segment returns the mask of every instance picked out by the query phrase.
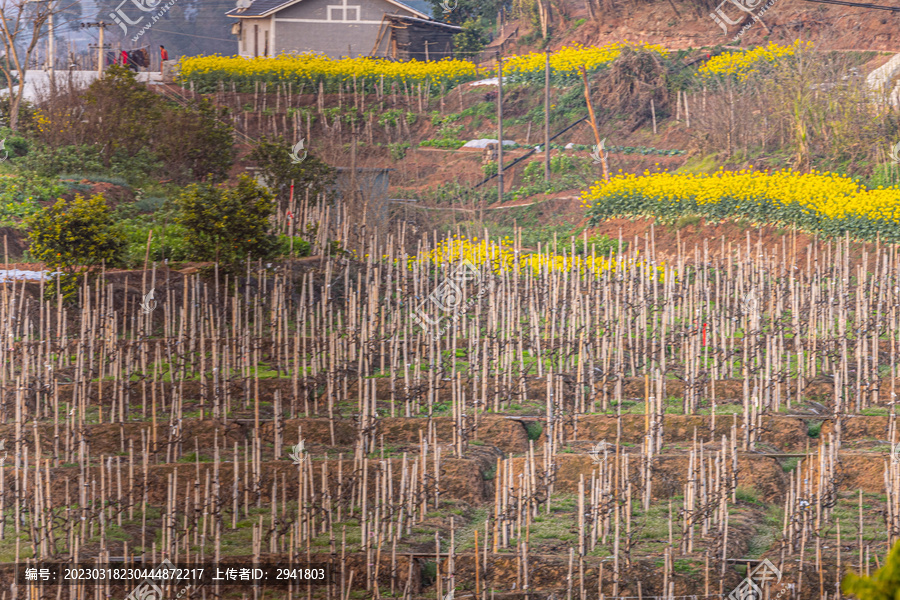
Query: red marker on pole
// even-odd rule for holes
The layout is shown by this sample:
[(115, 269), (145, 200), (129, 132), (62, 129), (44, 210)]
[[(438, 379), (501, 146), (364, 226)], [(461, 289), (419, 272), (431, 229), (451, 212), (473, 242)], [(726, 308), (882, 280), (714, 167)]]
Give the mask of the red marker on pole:
[[(290, 196), (288, 208), (288, 219), (291, 220), (293, 219), (293, 215), (292, 211), (293, 207), (294, 191), (294, 181), (292, 178), (290, 188)], [(291, 231), (290, 234), (293, 235), (293, 231)]]
[(705, 347), (706, 345), (706, 339), (707, 323), (703, 323), (702, 342), (702, 346)]

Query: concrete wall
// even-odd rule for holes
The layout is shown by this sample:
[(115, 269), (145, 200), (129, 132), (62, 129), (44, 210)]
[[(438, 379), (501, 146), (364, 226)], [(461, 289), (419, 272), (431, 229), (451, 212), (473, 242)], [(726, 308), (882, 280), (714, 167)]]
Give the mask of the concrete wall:
[(870, 93), (877, 103), (881, 103), (886, 101), (892, 105), (900, 105), (900, 82), (889, 92), (888, 86), (900, 70), (900, 54), (896, 54), (886, 63), (880, 67), (872, 71), (867, 77), (867, 83), (870, 89)]
[(414, 15), (384, 0), (305, 0), (276, 13), (275, 22), (275, 54), (308, 51), (322, 53), (332, 58), (340, 58), (349, 54), (353, 56), (368, 55), (372, 52), (385, 13)]
[(271, 18), (242, 19), (242, 29), (241, 38), (239, 44), (239, 52), (241, 56), (246, 56), (250, 57), (259, 56), (266, 56), (266, 50), (268, 46), (268, 56), (274, 56), (274, 45), (272, 41), (272, 33), (273, 23)]

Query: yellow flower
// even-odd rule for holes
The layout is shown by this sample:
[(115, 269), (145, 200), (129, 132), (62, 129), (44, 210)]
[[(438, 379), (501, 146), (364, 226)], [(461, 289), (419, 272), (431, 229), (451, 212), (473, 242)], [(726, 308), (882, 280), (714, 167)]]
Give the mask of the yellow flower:
[(809, 48), (813, 46), (811, 42), (802, 43), (798, 40), (790, 46), (781, 46), (772, 42), (765, 46), (761, 46), (744, 52), (731, 52), (722, 54), (711, 59), (699, 68), (698, 73), (702, 78), (710, 78), (716, 75), (723, 76), (735, 76), (741, 81), (745, 80), (755, 73), (759, 73), (759, 67), (765, 63), (773, 63), (786, 56), (793, 56), (800, 48)]
[(437, 86), (475, 79), (478, 75), (474, 64), (465, 60), (447, 59), (436, 61), (417, 61), (397, 62), (379, 58), (363, 57), (334, 59), (314, 54), (290, 54), (271, 58), (265, 57), (247, 58), (241, 57), (205, 56), (185, 57), (181, 59), (181, 76), (184, 81), (197, 80), (215, 81), (222, 80), (232, 80), (310, 83), (315, 84), (319, 81), (340, 81), (352, 87), (355, 79), (358, 86), (378, 84), (383, 77), (388, 86), (393, 82), (430, 84)]
[[(517, 259), (516, 253), (505, 240), (499, 243), (493, 241), (462, 238), (457, 240), (455, 236), (444, 240), (433, 250), (408, 259), (408, 265), (411, 269), (416, 265), (430, 265), (450, 267), (466, 259), (478, 266), (488, 264), (494, 273), (509, 272), (518, 274), (530, 269), (534, 275), (572, 271), (584, 276), (596, 276), (610, 269), (624, 270), (644, 267), (644, 262), (632, 262), (626, 263), (598, 255), (595, 260), (594, 255), (558, 255), (545, 252), (521, 254)], [(662, 267), (656, 272), (661, 275)]]
[[(883, 232), (895, 228), (900, 217), (900, 189), (894, 188), (867, 190), (851, 178), (840, 174), (820, 172), (800, 173), (790, 171), (764, 172), (747, 170), (734, 172), (718, 171), (711, 175), (699, 174), (656, 173), (642, 175), (618, 174), (607, 183), (598, 182), (582, 194), (583, 206), (596, 208), (598, 214), (607, 215), (635, 211), (671, 215), (683, 210), (722, 216), (742, 214), (774, 224), (792, 224), (833, 233), (849, 228), (853, 233), (874, 235), (875, 230), (859, 221), (876, 221), (875, 228)], [(829, 222), (837, 220), (845, 220), (837, 225)]]
[[(267, 82), (289, 82), (317, 85), (320, 80), (326, 83), (341, 81), (348, 86), (369, 87), (380, 84), (383, 78), (388, 90), (391, 83), (406, 84), (431, 84), (433, 89), (442, 85), (449, 86), (497, 74), (495, 68), (480, 70), (473, 62), (449, 58), (436, 61), (409, 60), (401, 62), (372, 57), (363, 57), (335, 59), (315, 54), (288, 54), (275, 57), (203, 56), (183, 57), (180, 62), (182, 80), (218, 85), (218, 81)], [(663, 46), (621, 42), (599, 47), (585, 47), (577, 45), (563, 48), (551, 55), (550, 62), (552, 71), (565, 77), (578, 75), (582, 65), (589, 71), (611, 62), (626, 48), (665, 53)], [(542, 52), (534, 52), (504, 58), (504, 75), (513, 76), (544, 72), (546, 55)]]

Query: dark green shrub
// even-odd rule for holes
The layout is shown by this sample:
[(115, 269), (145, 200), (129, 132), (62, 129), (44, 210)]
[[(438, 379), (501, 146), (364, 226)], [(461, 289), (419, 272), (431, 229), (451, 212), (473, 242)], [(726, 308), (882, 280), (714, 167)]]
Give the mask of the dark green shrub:
[(210, 101), (203, 99), (198, 103), (186, 108), (168, 106), (165, 113), (163, 126), (160, 130), (155, 149), (165, 166), (165, 170), (177, 181), (199, 181), (220, 182), (226, 180), (230, 169), (234, 161), (236, 151), (233, 146), (232, 127), (223, 122), (227, 115), (219, 112)]
[(529, 440), (538, 440), (543, 432), (543, 424), (539, 421), (532, 421), (525, 423), (526, 432)]
[(311, 248), (311, 243), (298, 236), (293, 237), (293, 251), (291, 251), (291, 238), (285, 234), (278, 236), (278, 245), (277, 254), (283, 256), (304, 257), (309, 256)]
[(197, 260), (213, 260), (234, 266), (250, 256), (254, 258), (267, 258), (277, 251), (277, 239), (269, 230), (269, 220), (275, 209), (272, 195), (248, 176), (242, 176), (236, 188), (228, 188), (222, 185), (202, 184), (191, 185), (178, 197), (177, 204), (179, 212), (176, 222), (185, 228), (185, 238), (191, 257)]
[(815, 421), (808, 424), (808, 436), (812, 438), (818, 438), (820, 434), (823, 423), (823, 421)]
[(850, 594), (859, 600), (893, 600), (900, 595), (900, 540), (894, 544), (883, 565), (870, 576), (861, 576), (855, 573), (850, 573), (844, 577), (841, 587), (844, 594)]
[(60, 282), (63, 294), (68, 298), (77, 293), (78, 275), (83, 274), (90, 275), (104, 263), (108, 266), (116, 266), (121, 260), (124, 243), (121, 229), (114, 219), (101, 193), (86, 199), (78, 194), (71, 202), (61, 198), (53, 206), (43, 209), (28, 219), (30, 252), (36, 259), (45, 263), (48, 268), (61, 273)]
[(105, 170), (100, 150), (97, 146), (90, 145), (69, 145), (56, 148), (46, 146), (36, 147), (22, 157), (15, 160), (15, 164), (24, 169), (32, 171), (42, 176), (48, 177), (68, 173), (99, 173)]

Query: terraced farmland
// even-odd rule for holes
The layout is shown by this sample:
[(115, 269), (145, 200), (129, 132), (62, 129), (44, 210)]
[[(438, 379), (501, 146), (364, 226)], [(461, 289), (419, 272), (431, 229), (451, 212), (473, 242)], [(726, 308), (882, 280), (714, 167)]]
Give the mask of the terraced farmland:
[[(45, 295), (40, 282), (7, 282), (1, 291), (0, 437), (6, 457), (0, 472), (0, 552), (2, 563), (32, 561), (209, 563), (229, 559), (254, 563), (330, 564), (334, 580), (328, 586), (193, 587), (185, 597), (323, 598), (528, 597), (583, 598), (726, 597), (763, 558), (782, 573), (769, 592), (795, 598), (835, 597), (843, 572), (873, 570), (900, 533), (900, 465), (891, 445), (899, 441), (895, 410), (900, 282), (896, 248), (835, 241), (804, 248), (806, 264), (795, 264), (790, 235), (779, 248), (712, 240), (667, 262), (656, 256), (654, 239), (629, 239), (628, 251), (600, 260), (582, 240), (567, 240), (537, 253), (508, 242), (472, 241), (467, 256), (447, 252), (448, 240), (407, 244), (403, 230), (376, 237), (359, 257), (344, 253), (282, 264), (247, 264), (241, 272), (188, 269), (108, 273), (84, 287), (74, 305)], [(34, 583), (14, 587), (7, 568), (3, 597), (72, 598), (128, 594), (115, 586), (71, 588)], [(145, 302), (153, 288), (158, 307)], [(493, 260), (507, 252), (517, 260)]]

